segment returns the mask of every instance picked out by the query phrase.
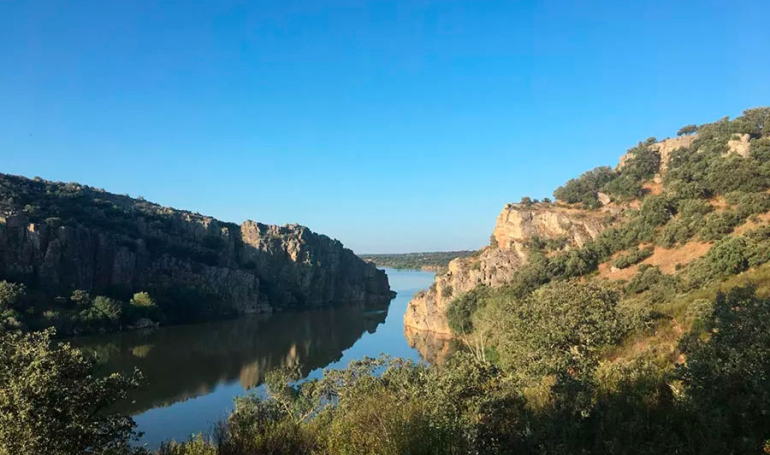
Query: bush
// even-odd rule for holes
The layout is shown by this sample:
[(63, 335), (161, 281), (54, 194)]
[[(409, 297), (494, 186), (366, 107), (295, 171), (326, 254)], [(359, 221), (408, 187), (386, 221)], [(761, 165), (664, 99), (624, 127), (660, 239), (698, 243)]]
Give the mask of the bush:
[(447, 321), (450, 328), (455, 334), (466, 334), (473, 331), (472, 317), (475, 312), (486, 304), (485, 299), (490, 295), (490, 289), (485, 286), (478, 286), (472, 290), (462, 294), (449, 303), (446, 312)]
[(637, 198), (643, 196), (643, 188), (642, 183), (631, 176), (625, 175), (621, 175), (605, 185), (602, 190), (607, 193), (623, 200), (627, 200)]
[(620, 170), (622, 176), (627, 177), (636, 182), (641, 182), (651, 179), (660, 170), (661, 158), (659, 152), (651, 150), (649, 146), (655, 142), (654, 138), (650, 138), (644, 143), (640, 143), (635, 147), (627, 151), (631, 156)]
[(647, 247), (640, 249), (636, 247), (631, 250), (626, 254), (619, 257), (613, 262), (613, 266), (614, 266), (620, 269), (626, 268), (632, 265), (636, 264), (653, 255), (654, 249), (652, 246), (647, 246)]
[(767, 440), (770, 423), (770, 383), (767, 379), (770, 375), (770, 301), (757, 298), (752, 287), (734, 289), (717, 297), (713, 312), (707, 322), (706, 330), (709, 336), (704, 338), (697, 332), (684, 340), (681, 347), (687, 357), (687, 362), (678, 368), (677, 376), (683, 383), (688, 407), (690, 407), (704, 445), (710, 453), (760, 453)]
[(608, 166), (602, 166), (586, 172), (579, 177), (568, 181), (565, 185), (558, 188), (554, 191), (554, 198), (568, 203), (587, 202), (593, 206), (598, 206), (597, 192), (606, 184), (613, 180), (617, 174)]
[(147, 292), (140, 292), (134, 294), (132, 300), (131, 298), (130, 304), (139, 307), (144, 307), (146, 308), (155, 306), (155, 303)]
[(770, 194), (764, 193), (746, 193), (739, 192), (726, 195), (726, 199), (733, 204), (737, 204), (736, 214), (739, 219), (743, 220), (751, 216), (751, 215), (764, 213), (770, 210)]
[(731, 210), (726, 210), (720, 213), (713, 213), (706, 217), (699, 234), (700, 239), (704, 241), (715, 241), (720, 239), (733, 231), (734, 227), (738, 225), (740, 220), (736, 213)]
[(616, 312), (619, 296), (615, 291), (598, 284), (573, 281), (558, 281), (543, 287), (522, 300), (504, 298), (495, 300), (495, 304), (484, 310), (496, 312), (488, 320), (496, 321), (497, 327), (491, 331), (501, 364), (505, 370), (514, 372), (519, 376), (536, 380), (550, 374), (566, 374), (569, 370), (573, 376), (584, 378), (590, 376), (598, 361), (599, 349), (620, 340), (625, 332)]
[(649, 228), (653, 228), (665, 224), (673, 216), (675, 209), (672, 203), (664, 196), (660, 195), (661, 196), (649, 196), (644, 199), (639, 212), (639, 218), (642, 225)]
[(733, 275), (745, 271), (751, 266), (756, 266), (766, 262), (768, 258), (770, 242), (763, 240), (756, 240), (749, 237), (736, 236), (725, 238), (715, 243), (713, 247), (692, 268), (688, 274), (691, 287), (699, 286), (711, 279)]
[(113, 404), (126, 398), (127, 391), (137, 386), (142, 378), (137, 371), (128, 377), (117, 374), (98, 378), (94, 373), (94, 363), (85, 357), (82, 352), (67, 344), (55, 345), (51, 342), (53, 330), (28, 334), (0, 334), (0, 439), (0, 453), (19, 455), (119, 454), (132, 452), (127, 442), (134, 436), (134, 422), (128, 417), (110, 414), (105, 411)]
[(629, 282), (626, 286), (626, 294), (639, 294), (647, 292), (647, 295), (651, 302), (655, 303), (664, 301), (676, 292), (676, 281), (674, 278), (662, 273), (658, 267), (643, 265), (639, 267), (639, 271)]
[(13, 283), (6, 281), (0, 281), (0, 310), (18, 310), (23, 298), (26, 294), (26, 285), (18, 283)]

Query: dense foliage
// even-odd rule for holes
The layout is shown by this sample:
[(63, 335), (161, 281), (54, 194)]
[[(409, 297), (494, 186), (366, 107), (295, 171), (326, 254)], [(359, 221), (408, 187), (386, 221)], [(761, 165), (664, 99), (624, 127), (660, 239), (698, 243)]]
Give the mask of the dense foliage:
[(37, 293), (31, 292), (22, 284), (0, 281), (0, 332), (20, 330), (25, 331), (52, 328), (63, 334), (83, 334), (116, 331), (136, 324), (144, 319), (157, 322), (166, 320), (164, 313), (147, 292), (138, 292), (127, 302), (100, 295), (92, 296), (84, 290), (75, 290), (68, 299), (51, 299)]
[(51, 330), (32, 334), (7, 333), (0, 335), (0, 455), (28, 455), (121, 454), (133, 452), (128, 443), (134, 435), (134, 422), (128, 417), (108, 414), (104, 412), (111, 404), (126, 398), (127, 391), (137, 386), (142, 377), (137, 373), (129, 377), (115, 374), (102, 378), (94, 377), (94, 362), (67, 344), (57, 346), (51, 343)]
[[(497, 346), (499, 360), (485, 360), (460, 353), (441, 369), (385, 358), (354, 362), (347, 370), (327, 371), (322, 379), (291, 386), (275, 377), (269, 383), (269, 398), (252, 396), (238, 400), (235, 411), (209, 441), (194, 437), (190, 442), (169, 444), (160, 451), (163, 455), (301, 453), (336, 454), (467, 454), (570, 454), (579, 453), (658, 454), (663, 453), (730, 454), (761, 453), (770, 434), (770, 382), (764, 380), (770, 372), (770, 301), (756, 297), (752, 288), (739, 288), (718, 297), (680, 347), (689, 359), (675, 368), (665, 367), (649, 356), (622, 363), (600, 364), (603, 351), (621, 340), (628, 329), (618, 322), (618, 294), (610, 289), (575, 282), (560, 284), (536, 293), (515, 312), (496, 311), (496, 318), (509, 332), (500, 335), (509, 341)], [(576, 308), (572, 308), (567, 292), (577, 293)], [(551, 303), (568, 313), (552, 310)]]

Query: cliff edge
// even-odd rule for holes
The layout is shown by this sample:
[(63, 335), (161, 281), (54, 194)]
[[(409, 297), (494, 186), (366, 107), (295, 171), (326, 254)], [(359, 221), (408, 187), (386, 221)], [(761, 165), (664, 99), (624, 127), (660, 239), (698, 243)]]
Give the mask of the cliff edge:
[(109, 193), (103, 190), (73, 183), (64, 183), (0, 174), (0, 252), (0, 280), (25, 283), (28, 288), (51, 297), (68, 297), (75, 289), (106, 295), (129, 296), (134, 292), (147, 291), (177, 308), (203, 300), (201, 315), (236, 314), (294, 308), (315, 307), (347, 302), (390, 300), (390, 291), (386, 274), (362, 260), (338, 241), (299, 225), (274, 226), (250, 221), (237, 225), (195, 213), (164, 207), (139, 199)]
[(559, 250), (579, 247), (600, 234), (609, 224), (605, 216), (610, 207), (601, 211), (588, 211), (550, 203), (507, 204), (498, 217), (492, 236), (492, 245), (480, 251), (478, 255), (451, 261), (447, 272), (436, 276), (434, 283), (428, 290), (417, 293), (408, 306), (404, 319), (404, 326), (413, 329), (432, 332), (438, 336), (451, 337), (452, 333), (447, 323), (445, 312), (448, 305), (456, 296), (469, 291), (480, 285), (498, 287), (510, 281), (514, 272), (528, 261), (528, 243), (532, 241), (554, 242)]

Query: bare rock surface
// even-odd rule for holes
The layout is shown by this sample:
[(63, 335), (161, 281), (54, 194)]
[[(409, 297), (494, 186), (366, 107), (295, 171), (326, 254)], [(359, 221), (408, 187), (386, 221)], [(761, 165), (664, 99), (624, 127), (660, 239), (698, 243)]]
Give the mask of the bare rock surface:
[(275, 308), (301, 308), (391, 298), (387, 276), (373, 265), (363, 261), (338, 241), (299, 225), (277, 226), (248, 221), (240, 225), (220, 221), (211, 217), (171, 208), (81, 185), (47, 181), (0, 174), (0, 242), (0, 279), (25, 282), (54, 296), (69, 296), (75, 288), (97, 293), (120, 291), (126, 293), (142, 291), (160, 292), (183, 289), (220, 301), (239, 313), (261, 312)]
[(431, 332), (439, 335), (452, 336), (444, 314), (450, 302), (456, 297), (481, 285), (499, 287), (510, 281), (517, 270), (528, 261), (526, 242), (535, 237), (545, 240), (562, 240), (567, 248), (581, 246), (601, 233), (607, 226), (604, 212), (580, 210), (554, 204), (537, 204), (531, 205), (507, 204), (498, 217), (493, 234), (496, 245), (485, 248), (478, 255), (451, 261), (447, 272), (436, 276), (434, 283), (429, 290), (418, 293), (409, 303), (404, 319), (405, 327)]

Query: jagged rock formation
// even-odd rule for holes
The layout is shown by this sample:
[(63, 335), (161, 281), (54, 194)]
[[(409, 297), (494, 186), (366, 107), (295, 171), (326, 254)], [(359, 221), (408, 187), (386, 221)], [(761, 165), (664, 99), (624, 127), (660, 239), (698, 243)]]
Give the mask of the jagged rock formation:
[[(670, 138), (654, 143), (649, 146), (650, 150), (660, 153), (660, 165), (659, 174), (662, 175), (666, 173), (672, 152), (681, 148), (689, 149), (697, 138), (698, 134), (685, 135), (674, 138)], [(727, 149), (724, 155), (731, 154), (736, 154), (744, 158), (749, 156), (750, 152), (750, 134), (735, 134), (727, 143)], [(620, 158), (617, 168), (621, 169), (633, 155), (632, 153), (627, 153)]]
[[(660, 155), (660, 174), (665, 174), (667, 169), (671, 154), (674, 151), (681, 148), (689, 148), (693, 143), (697, 137), (697, 135), (686, 135), (673, 138), (669, 138), (650, 145), (650, 150), (657, 151)], [(618, 169), (622, 168), (625, 164), (633, 155), (632, 152), (622, 155), (619, 161)]]
[(217, 302), (234, 312), (245, 313), (281, 308), (293, 308), (328, 305), (343, 302), (390, 299), (387, 275), (361, 259), (339, 242), (298, 225), (274, 226), (248, 221), (238, 225), (193, 213), (164, 207), (86, 186), (36, 180), (0, 174), (0, 223), (0, 278), (26, 283), (53, 296), (67, 296), (75, 289), (114, 294), (150, 290), (158, 292), (191, 292)]
[(448, 272), (436, 276), (435, 282), (428, 291), (419, 292), (408, 305), (404, 320), (405, 327), (432, 332), (447, 337), (452, 335), (445, 317), (446, 308), (453, 298), (480, 285), (499, 287), (511, 280), (515, 271), (528, 261), (526, 242), (536, 237), (542, 240), (557, 240), (563, 242), (565, 248), (579, 247), (597, 236), (608, 226), (604, 212), (580, 210), (554, 204), (535, 204), (530, 206), (519, 204), (507, 204), (499, 216), (493, 234), (496, 245), (485, 248), (478, 256), (456, 259), (450, 262)]
[(749, 134), (736, 134), (733, 139), (730, 139), (727, 144), (728, 150), (727, 154), (736, 154), (740, 156), (745, 158), (750, 155), (750, 138)]
[[(498, 217), (496, 226), (492, 234), (493, 246), (484, 249), (477, 256), (452, 261), (449, 265), (449, 271), (436, 277), (434, 284), (429, 290), (417, 294), (408, 307), (404, 323), (407, 328), (432, 332), (445, 337), (452, 336), (445, 317), (447, 306), (455, 297), (480, 285), (499, 287), (511, 280), (516, 270), (527, 262), (527, 242), (535, 238), (546, 241), (562, 240), (566, 248), (583, 246), (587, 241), (595, 238), (610, 225), (604, 216), (608, 214), (617, 215), (625, 209), (624, 205), (613, 202), (609, 195), (599, 192), (596, 199), (602, 204), (601, 210), (585, 210), (559, 204), (536, 204), (532, 206), (508, 203)], [(659, 184), (667, 170), (673, 152), (681, 148), (691, 149), (698, 137), (697, 133), (668, 139), (649, 144), (648, 149), (660, 155), (660, 166), (652, 183)], [(727, 143), (724, 154), (737, 154), (744, 158), (750, 155), (750, 134), (733, 134)], [(621, 169), (635, 154), (631, 151), (620, 158), (617, 170)], [(639, 201), (633, 201), (626, 206), (633, 208), (639, 208)]]

